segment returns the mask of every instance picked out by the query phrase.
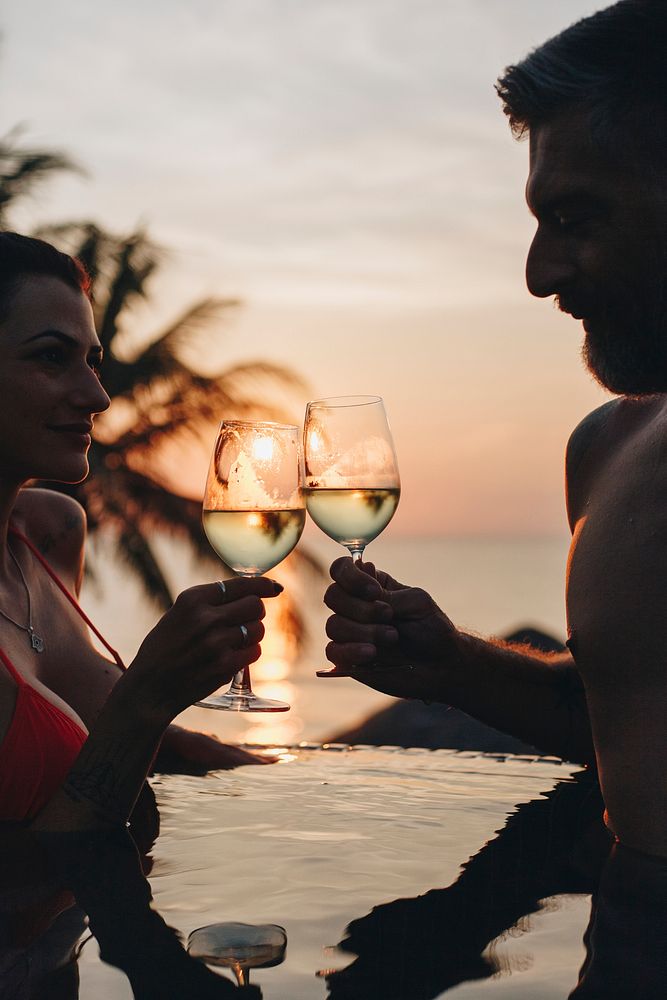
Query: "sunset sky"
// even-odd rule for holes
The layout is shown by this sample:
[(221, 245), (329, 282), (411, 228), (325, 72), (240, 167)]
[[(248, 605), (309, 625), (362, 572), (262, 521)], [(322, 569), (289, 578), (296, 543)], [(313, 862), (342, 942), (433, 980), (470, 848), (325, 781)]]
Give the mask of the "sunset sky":
[[(23, 0), (5, 7), (0, 22), (0, 132), (24, 122), (26, 144), (63, 148), (87, 169), (87, 177), (73, 175), (51, 183), (13, 219), (17, 228), (28, 229), (39, 223), (91, 218), (120, 233), (142, 223), (172, 253), (156, 286), (154, 306), (136, 315), (138, 329), (150, 330), (197, 298), (213, 294), (237, 296), (244, 301), (201, 360), (206, 367), (264, 357), (299, 369), (311, 383), (310, 397), (374, 392), (385, 397), (402, 470), (403, 497), (392, 531), (408, 534), (558, 534), (566, 531), (562, 492), (564, 446), (570, 431), (587, 412), (606, 398), (580, 365), (580, 324), (558, 313), (551, 302), (530, 299), (522, 271), (533, 225), (523, 200), (528, 145), (513, 142), (492, 85), (503, 68), (567, 24), (607, 4), (582, 0), (213, 0), (118, 0), (111, 6), (75, 0)], [(306, 398), (295, 402), (294, 417), (299, 420)]]

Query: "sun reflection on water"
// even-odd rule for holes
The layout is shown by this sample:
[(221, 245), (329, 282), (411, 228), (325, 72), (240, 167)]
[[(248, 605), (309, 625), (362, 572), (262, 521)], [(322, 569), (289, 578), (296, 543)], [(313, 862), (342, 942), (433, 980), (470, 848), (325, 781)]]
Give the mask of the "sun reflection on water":
[(252, 717), (252, 721), (244, 735), (244, 741), (251, 744), (270, 745), (294, 745), (298, 740), (303, 728), (303, 719), (294, 713), (294, 706), (298, 696), (296, 686), (285, 680), (262, 682), (257, 678), (253, 688), (259, 696), (284, 701), (293, 707), (289, 713), (274, 713), (258, 714)]

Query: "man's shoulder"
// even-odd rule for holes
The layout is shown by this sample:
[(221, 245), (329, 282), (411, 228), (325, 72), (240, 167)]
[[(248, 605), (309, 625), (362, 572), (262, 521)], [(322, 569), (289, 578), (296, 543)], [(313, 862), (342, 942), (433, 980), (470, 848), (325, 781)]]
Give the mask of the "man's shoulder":
[(633, 437), (664, 411), (667, 404), (667, 395), (639, 397), (619, 397), (600, 406), (587, 415), (573, 431), (568, 442), (566, 456), (566, 484), (568, 512), (571, 525), (576, 521), (579, 509), (597, 475), (611, 457)]
[(622, 402), (622, 399), (614, 399), (598, 407), (583, 418), (571, 433), (567, 446), (568, 467), (571, 461), (578, 465), (578, 461), (594, 441), (599, 438), (602, 431), (607, 428)]
[(86, 534), (86, 515), (80, 504), (74, 499), (57, 491), (35, 487), (22, 490), (17, 500), (12, 520), (18, 530), (22, 531), (39, 551), (56, 569), (72, 575), (76, 579), (79, 573)]
[(594, 446), (599, 450), (614, 449), (627, 436), (634, 433), (664, 410), (667, 405), (667, 396), (657, 395), (642, 397), (619, 397), (605, 403), (588, 414), (574, 429), (569, 439), (567, 449), (568, 475), (575, 473), (581, 462)]

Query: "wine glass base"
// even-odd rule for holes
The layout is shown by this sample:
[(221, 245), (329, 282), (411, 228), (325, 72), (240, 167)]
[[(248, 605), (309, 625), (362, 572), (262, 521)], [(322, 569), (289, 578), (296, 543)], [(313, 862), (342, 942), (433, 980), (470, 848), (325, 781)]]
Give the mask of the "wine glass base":
[(221, 711), (238, 712), (284, 712), (290, 709), (289, 704), (277, 700), (258, 697), (254, 693), (246, 694), (239, 694), (228, 692), (222, 695), (211, 696), (195, 704), (196, 706)]

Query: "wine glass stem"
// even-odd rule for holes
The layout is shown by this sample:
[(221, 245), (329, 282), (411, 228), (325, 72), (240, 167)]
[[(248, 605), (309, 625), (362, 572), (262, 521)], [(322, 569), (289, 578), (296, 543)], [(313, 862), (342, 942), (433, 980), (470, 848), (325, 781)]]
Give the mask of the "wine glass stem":
[(245, 969), (240, 963), (234, 963), (232, 968), (239, 987), (244, 987), (249, 985), (250, 980), (249, 975), (249, 971)]
[(233, 695), (247, 695), (252, 694), (249, 667), (247, 666), (235, 674), (229, 689), (229, 693)]
[[(242, 696), (249, 697), (253, 695), (250, 679), (250, 671), (249, 666), (245, 666), (244, 668), (236, 673), (228, 690), (228, 694), (235, 696)], [(238, 576), (249, 578), (262, 575), (258, 573), (242, 573), (237, 573)]]
[(364, 546), (357, 548), (351, 548), (349, 549), (353, 562), (356, 563), (361, 562), (364, 550)]

